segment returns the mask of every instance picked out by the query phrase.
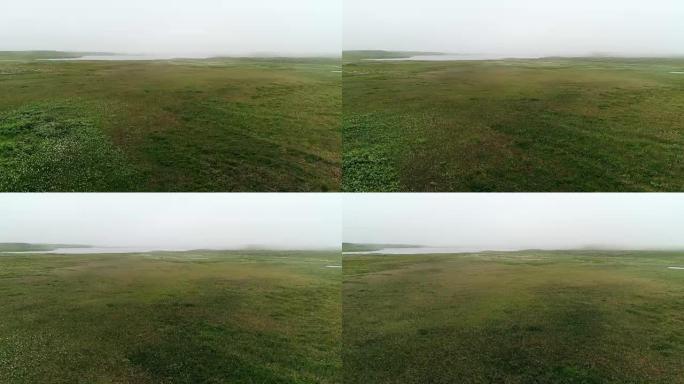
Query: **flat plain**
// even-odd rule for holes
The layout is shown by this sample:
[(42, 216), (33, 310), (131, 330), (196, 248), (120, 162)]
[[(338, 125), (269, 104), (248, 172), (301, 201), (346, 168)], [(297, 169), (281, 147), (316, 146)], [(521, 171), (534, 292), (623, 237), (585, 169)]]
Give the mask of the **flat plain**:
[(340, 264), (340, 252), (248, 251), (193, 251), (129, 254), (95, 254), (73, 255), (0, 253), (0, 383), (207, 383), (270, 384), (339, 383), (341, 374), (341, 310), (340, 305), (341, 271), (327, 266)]
[(535, 251), (416, 255), (344, 255), (343, 338), (344, 383), (396, 383), (556, 383), (571, 384), (616, 383), (684, 383), (681, 373), (684, 362), (684, 252), (614, 251)]
[(340, 189), (341, 165), (341, 79), (339, 59), (313, 58), (225, 58), (139, 61), (49, 61), (57, 57), (74, 58), (81, 54), (50, 52), (0, 52), (0, 191), (28, 192), (65, 191), (111, 192), (118, 191), (255, 191), (335, 191)]
[(684, 59), (560, 58), (464, 61), (370, 61), (362, 58), (389, 59), (403, 57), (400, 52), (345, 52), (343, 70), (343, 191), (681, 191), (684, 187), (684, 123)]

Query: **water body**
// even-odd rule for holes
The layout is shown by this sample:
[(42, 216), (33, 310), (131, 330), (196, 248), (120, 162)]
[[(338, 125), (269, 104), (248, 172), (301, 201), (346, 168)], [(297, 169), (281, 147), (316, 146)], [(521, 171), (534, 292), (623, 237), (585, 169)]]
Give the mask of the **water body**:
[(417, 247), (415, 248), (386, 248), (375, 251), (365, 251), (343, 252), (344, 255), (365, 254), (374, 254), (397, 255), (426, 254), (448, 254), (471, 253), (475, 253), (491, 251), (510, 252), (515, 251), (519, 251), (519, 249), (490, 249), (478, 248), (456, 247)]
[(149, 61), (162, 60), (185, 59), (206, 59), (212, 56), (174, 55), (87, 55), (76, 58), (65, 58), (41, 59), (45, 61)]
[(88, 248), (60, 248), (48, 251), (33, 251), (11, 252), (0, 252), (4, 254), (125, 254), (138, 253), (161, 252), (178, 252), (191, 251), (188, 249), (165, 249), (145, 247), (90, 247)]
[(474, 54), (464, 54), (460, 55), (454, 54), (446, 54), (442, 55), (420, 55), (404, 58), (393, 58), (371, 59), (363, 59), (369, 61), (472, 61), (493, 60), (516, 59), (537, 59), (541, 57), (508, 57), (504, 55)]

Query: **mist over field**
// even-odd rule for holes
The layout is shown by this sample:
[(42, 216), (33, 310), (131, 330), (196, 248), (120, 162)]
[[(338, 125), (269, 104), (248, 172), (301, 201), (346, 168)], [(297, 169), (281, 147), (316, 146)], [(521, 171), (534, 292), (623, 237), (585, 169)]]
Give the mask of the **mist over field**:
[(311, 194), (144, 194), (121, 195), (103, 194), (4, 194), (0, 198), (0, 243), (59, 243), (122, 247), (146, 247), (166, 249), (235, 249), (246, 248), (279, 249), (337, 249), (340, 245), (341, 226), (339, 197), (333, 195)]
[(684, 55), (684, 47), (681, 43), (684, 38), (684, 3), (674, 0), (643, 1), (639, 0), (582, 0), (570, 2), (535, 0), (510, 1), (506, 0), (463, 1), (435, 0), (416, 1), (410, 0), (376, 0), (371, 2), (360, 0), (347, 0), (344, 4), (344, 50), (379, 49), (401, 51), (434, 51), (465, 54), (507, 55), (515, 57), (603, 55), (608, 56), (661, 56)]
[(677, 195), (653, 194), (460, 194), (345, 194), (343, 211), (344, 223), (344, 241), (348, 243), (405, 244), (446, 247), (460, 247), (484, 250), (560, 249), (684, 249), (684, 239), (680, 236), (684, 222), (684, 199)]
[(284, 55), (288, 56), (339, 55), (341, 40), (341, 0), (294, 0), (285, 2), (277, 0), (244, 1), (226, 0), (202, 0), (190, 2), (181, 0), (149, 0), (145, 1), (125, 0), (113, 2), (78, 0), (68, 0), (57, 2), (46, 0), (29, 0), (15, 3), (0, 12), (0, 51), (40, 50), (165, 54), (196, 56), (243, 55)]

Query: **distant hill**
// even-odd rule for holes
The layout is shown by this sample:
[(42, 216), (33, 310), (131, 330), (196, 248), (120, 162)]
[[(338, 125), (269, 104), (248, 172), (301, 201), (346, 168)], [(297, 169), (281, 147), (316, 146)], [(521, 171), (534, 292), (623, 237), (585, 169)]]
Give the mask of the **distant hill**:
[(278, 56), (268, 57), (234, 56), (227, 56), (219, 55), (210, 59), (221, 60), (229, 60), (248, 63), (261, 63), (266, 66), (270, 66), (274, 64), (288, 63), (293, 64), (301, 63), (312, 64), (339, 64), (341, 58), (337, 57), (327, 57), (323, 56), (319, 57), (308, 57), (304, 56), (300, 57), (294, 57)]
[(368, 244), (360, 243), (343, 243), (342, 248), (342, 252), (357, 252), (376, 251), (388, 248), (418, 248), (422, 247), (421, 245), (399, 244), (386, 244), (366, 243)]
[(22, 243), (0, 243), (0, 252), (20, 252), (43, 251), (50, 251), (61, 248), (88, 248), (91, 247), (87, 245), (67, 244), (44, 244)]
[(420, 55), (440, 55), (445, 54), (440, 52), (409, 51), (395, 51), (373, 50), (352, 50), (352, 51), (343, 51), (343, 59), (345, 62), (356, 61), (367, 59), (384, 59), (407, 58)]
[(12, 60), (23, 61), (47, 59), (56, 59), (77, 58), (88, 55), (113, 55), (112, 53), (96, 52), (75, 52), (53, 51), (44, 51), (0, 51), (0, 60)]

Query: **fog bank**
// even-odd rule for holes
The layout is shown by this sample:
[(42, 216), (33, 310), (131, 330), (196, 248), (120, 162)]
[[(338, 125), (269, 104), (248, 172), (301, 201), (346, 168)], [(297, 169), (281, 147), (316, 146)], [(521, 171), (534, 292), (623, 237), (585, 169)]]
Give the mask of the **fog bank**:
[(451, 194), (345, 194), (343, 202), (343, 238), (345, 242), (358, 243), (407, 244), (475, 249), (654, 249), (684, 249), (684, 194), (467, 194), (455, 193)]
[(338, 194), (174, 194), (0, 194), (0, 243), (5, 242), (80, 244), (119, 247), (145, 247), (169, 249), (232, 249), (241, 248), (298, 249), (339, 248), (341, 240), (341, 200)]
[(0, 13), (0, 50), (56, 50), (67, 51), (165, 54), (198, 56), (273, 54), (297, 56), (306, 55), (339, 55), (342, 35), (341, 0), (252, 0), (143, 0), (92, 1), (88, 0), (24, 0), (6, 5)]
[(444, 0), (344, 0), (344, 50), (370, 49), (434, 51), (454, 53), (502, 55), (516, 57), (609, 55), (613, 56), (659, 56), (684, 55), (684, 2), (676, 0), (579, 0), (573, 1), (507, 0), (456, 1)]

